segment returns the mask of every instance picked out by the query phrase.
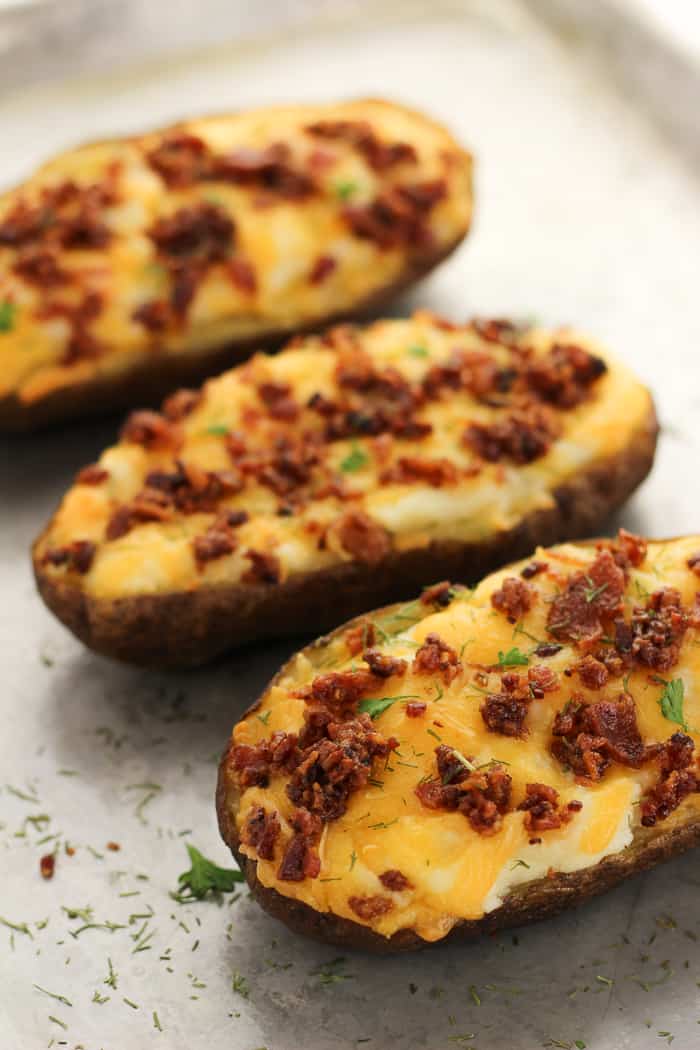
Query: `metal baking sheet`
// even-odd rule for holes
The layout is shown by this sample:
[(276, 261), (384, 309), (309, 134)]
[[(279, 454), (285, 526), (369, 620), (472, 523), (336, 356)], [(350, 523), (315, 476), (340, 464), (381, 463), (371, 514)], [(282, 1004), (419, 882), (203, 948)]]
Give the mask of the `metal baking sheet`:
[[(234, 721), (289, 651), (286, 646), (249, 649), (209, 670), (179, 675), (152, 674), (114, 665), (84, 651), (44, 610), (34, 591), (26, 550), (74, 473), (114, 437), (116, 422), (108, 421), (2, 443), (0, 454), (2, 717), (0, 739), (0, 1044), (3, 1050), (64, 1046), (84, 1050), (162, 1047), (171, 1050), (350, 1050), (372, 1048), (522, 1050), (551, 1046), (615, 1050), (697, 1046), (700, 1035), (700, 919), (697, 854), (678, 859), (561, 918), (462, 947), (435, 948), (413, 956), (378, 960), (306, 943), (263, 914), (243, 891), (236, 898), (181, 906), (168, 895), (187, 866), (185, 841), (226, 865), (213, 818), (215, 763)], [(700, 440), (698, 365), (700, 314), (695, 301), (700, 257), (700, 188), (691, 155), (655, 117), (582, 25), (544, 21), (536, 3), (389, 4), (380, 15), (354, 10), (339, 24), (318, 24), (281, 39), (216, 50), (116, 75), (30, 88), (0, 98), (0, 178), (9, 185), (47, 154), (71, 142), (131, 130), (193, 113), (278, 101), (382, 93), (425, 108), (448, 122), (477, 156), (478, 213), (472, 237), (402, 308), (421, 303), (461, 319), (473, 312), (536, 316), (546, 323), (575, 322), (592, 331), (634, 365), (655, 390), (664, 427), (656, 469), (620, 517), (627, 527), (660, 536), (700, 529), (696, 479)], [(60, 843), (54, 879), (39, 878), (39, 857)], [(697, 105), (681, 92), (675, 106)]]

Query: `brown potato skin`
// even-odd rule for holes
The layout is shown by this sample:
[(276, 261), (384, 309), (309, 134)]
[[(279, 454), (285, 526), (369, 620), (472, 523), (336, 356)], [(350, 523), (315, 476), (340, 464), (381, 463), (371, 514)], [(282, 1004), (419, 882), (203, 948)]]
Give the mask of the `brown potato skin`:
[[(700, 814), (692, 815), (685, 824), (669, 827), (637, 828), (632, 843), (621, 852), (605, 858), (595, 865), (572, 873), (560, 873), (516, 887), (505, 899), (501, 906), (478, 920), (460, 920), (443, 939), (428, 943), (412, 929), (401, 930), (388, 937), (374, 932), (370, 927), (333, 914), (320, 912), (300, 901), (284, 896), (272, 888), (263, 886), (257, 879), (257, 862), (241, 853), (235, 819), (240, 795), (227, 774), (230, 743), (220, 762), (215, 799), (220, 832), (242, 871), (253, 896), (264, 910), (295, 932), (326, 943), (376, 954), (394, 954), (451, 942), (475, 940), (481, 936), (554, 916), (612, 888), (630, 876), (649, 869), (700, 844)], [(332, 637), (348, 629), (350, 623), (319, 639), (303, 651), (312, 657), (314, 649), (324, 649)], [(263, 695), (284, 678), (296, 658), (294, 655), (271, 681)], [(260, 697), (245, 715), (259, 707)], [(390, 609), (376, 611), (388, 613)]]
[(103, 655), (145, 667), (168, 669), (198, 666), (241, 644), (268, 638), (299, 635), (300, 611), (306, 633), (318, 633), (331, 629), (344, 620), (385, 603), (414, 597), (422, 586), (446, 578), (470, 584), (508, 562), (527, 556), (538, 544), (543, 546), (596, 533), (613, 510), (622, 504), (647, 475), (652, 466), (658, 431), (652, 400), (645, 425), (623, 453), (593, 465), (556, 490), (554, 508), (535, 511), (510, 530), (479, 543), (436, 542), (425, 548), (392, 553), (377, 566), (349, 561), (315, 573), (293, 576), (281, 585), (229, 585), (118, 599), (96, 599), (86, 595), (75, 581), (48, 573), (35, 553), (41, 536), (34, 546), (34, 571), (38, 588), (47, 606), (85, 645)]
[(144, 352), (143, 356), (120, 376), (96, 376), (86, 381), (59, 389), (31, 403), (22, 402), (13, 392), (0, 400), (0, 433), (26, 433), (64, 421), (100, 416), (136, 405), (158, 407), (164, 396), (181, 386), (199, 385), (203, 380), (242, 362), (255, 351), (279, 349), (291, 336), (309, 333), (336, 323), (366, 320), (433, 269), (457, 248), (469, 231), (465, 230), (446, 247), (409, 264), (400, 279), (356, 304), (352, 311), (333, 314), (316, 320), (304, 326), (294, 326), (199, 352), (173, 353)]

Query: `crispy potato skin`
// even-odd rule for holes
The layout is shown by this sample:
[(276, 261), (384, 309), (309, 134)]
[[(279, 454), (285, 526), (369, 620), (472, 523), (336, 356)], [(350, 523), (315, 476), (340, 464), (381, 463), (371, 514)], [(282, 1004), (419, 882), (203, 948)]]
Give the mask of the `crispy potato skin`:
[[(595, 865), (572, 873), (557, 872), (550, 877), (519, 885), (505, 899), (501, 906), (477, 920), (461, 920), (438, 942), (427, 942), (411, 929), (403, 929), (389, 937), (376, 933), (367, 926), (333, 914), (320, 912), (301, 901), (283, 896), (274, 889), (263, 885), (257, 878), (257, 862), (241, 853), (236, 822), (240, 793), (226, 775), (230, 744), (220, 762), (215, 798), (219, 829), (244, 875), (253, 896), (264, 910), (296, 933), (344, 948), (384, 955), (412, 951), (438, 944), (474, 940), (481, 936), (554, 916), (614, 887), (629, 877), (647, 870), (700, 844), (700, 815), (691, 816), (685, 824), (664, 829), (663, 825), (651, 828), (637, 827), (631, 844), (621, 852), (605, 858)], [(332, 638), (348, 629), (350, 622), (311, 644), (304, 652), (311, 656), (316, 649), (324, 649)], [(263, 695), (287, 676), (295, 659), (295, 655), (273, 678)], [(241, 717), (253, 712), (259, 705), (259, 699)], [(389, 607), (378, 612), (390, 613)]]
[[(165, 395), (182, 386), (199, 385), (203, 380), (245, 360), (253, 351), (278, 349), (292, 336), (313, 332), (336, 323), (366, 320), (426, 275), (453, 253), (470, 232), (473, 214), (473, 156), (455, 142), (454, 149), (461, 157), (468, 173), (470, 214), (464, 227), (456, 232), (452, 241), (405, 260), (405, 265), (397, 279), (355, 303), (351, 309), (337, 310), (302, 323), (294, 324), (248, 338), (185, 353), (156, 353), (149, 351), (118, 376), (93, 376), (84, 381), (59, 388), (32, 402), (23, 401), (14, 390), (0, 399), (0, 433), (27, 433), (65, 421), (101, 416), (138, 405), (157, 407)], [(365, 98), (363, 102), (399, 111), (437, 129), (445, 130), (442, 124), (417, 109), (379, 98)], [(159, 130), (164, 135), (188, 130), (188, 122), (178, 122)], [(98, 140), (84, 145), (109, 145), (111, 140)], [(143, 136), (135, 135), (123, 141), (137, 141)]]
[(419, 263), (409, 260), (400, 281), (394, 282), (356, 305), (353, 310), (333, 314), (307, 325), (280, 329), (266, 335), (199, 352), (148, 354), (119, 376), (95, 376), (84, 382), (57, 389), (44, 397), (26, 404), (14, 393), (0, 399), (0, 432), (27, 433), (68, 420), (100, 416), (136, 405), (157, 407), (165, 395), (182, 386), (199, 385), (203, 380), (243, 361), (254, 351), (279, 349), (291, 336), (309, 333), (335, 323), (366, 320), (428, 273), (455, 250), (467, 234), (466, 229), (444, 249), (423, 257)]
[(436, 542), (427, 547), (391, 554), (376, 567), (350, 561), (313, 574), (293, 576), (281, 585), (233, 585), (119, 599), (93, 599), (76, 586), (47, 572), (36, 555), (42, 536), (34, 543), (34, 570), (38, 589), (47, 606), (85, 645), (103, 655), (147, 667), (168, 669), (198, 666), (241, 644), (266, 638), (299, 635), (300, 610), (307, 633), (326, 631), (343, 620), (387, 602), (410, 598), (423, 586), (443, 577), (470, 583), (508, 562), (528, 555), (535, 548), (582, 537), (598, 530), (613, 510), (622, 504), (651, 471), (659, 428), (652, 402), (644, 428), (634, 436), (624, 454), (594, 464), (555, 491), (555, 506), (526, 516), (516, 527), (480, 543)]

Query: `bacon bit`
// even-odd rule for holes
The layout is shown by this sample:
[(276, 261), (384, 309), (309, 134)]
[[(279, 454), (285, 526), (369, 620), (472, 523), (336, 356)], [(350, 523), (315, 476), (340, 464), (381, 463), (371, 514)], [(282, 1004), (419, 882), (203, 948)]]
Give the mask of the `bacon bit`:
[(559, 793), (550, 786), (539, 783), (527, 783), (526, 788), (526, 797), (517, 807), (518, 811), (525, 811), (524, 826), (528, 832), (536, 832), (557, 829), (570, 821), (575, 813), (582, 809), (582, 803), (577, 800), (573, 800), (565, 806), (559, 807)]
[(422, 701), (410, 701), (405, 706), (405, 714), (411, 718), (421, 717), (425, 712), (427, 708), (427, 704)]
[(352, 896), (348, 898), (348, 905), (363, 921), (370, 922), (374, 919), (383, 915), (390, 911), (393, 907), (393, 903), (391, 899), (378, 895), (372, 896)]
[(39, 866), (41, 875), (44, 879), (49, 880), (53, 878), (55, 870), (56, 857), (54, 853), (41, 856)]
[(287, 795), (295, 805), (302, 805), (326, 822), (336, 820), (345, 813), (350, 795), (367, 785), (374, 759), (385, 758), (398, 747), (398, 741), (393, 738), (385, 739), (374, 727), (368, 714), (360, 714), (356, 719), (345, 722), (324, 721), (310, 723), (313, 732), (324, 731), (326, 736), (297, 752), (297, 765), (287, 786)]
[(686, 564), (689, 569), (697, 575), (700, 575), (700, 551), (697, 551), (690, 556), (687, 560)]
[(566, 590), (555, 598), (550, 606), (547, 623), (547, 630), (558, 639), (578, 643), (590, 643), (599, 639), (603, 633), (602, 619), (610, 618), (621, 611), (625, 585), (624, 573), (616, 563), (610, 551), (602, 550), (597, 555), (587, 572), (578, 572), (569, 577)]
[(242, 581), (246, 583), (275, 585), (281, 581), (281, 564), (279, 558), (271, 553), (250, 549), (245, 552), (245, 557), (251, 561), (251, 567), (242, 575)]
[(150, 450), (159, 449), (168, 449), (179, 446), (181, 442), (181, 435), (179, 429), (158, 413), (146, 410), (134, 412), (128, 417), (120, 432), (120, 440), (128, 443), (139, 444)]
[(505, 417), (490, 424), (472, 423), (465, 430), (462, 440), (464, 445), (488, 462), (497, 462), (503, 459), (509, 459), (521, 466), (545, 455), (560, 431), (560, 426), (552, 412), (544, 406), (532, 405), (526, 408), (515, 410)]
[(480, 708), (480, 712), (488, 730), (505, 736), (518, 737), (523, 737), (526, 733), (524, 726), (529, 704), (529, 699), (503, 693), (501, 694), (489, 694)]
[(117, 201), (114, 173), (105, 175), (102, 182), (84, 186), (68, 180), (56, 185), (42, 188), (37, 203), (31, 205), (23, 198), (19, 198), (0, 224), (0, 246), (18, 248), (31, 243), (53, 246), (59, 245), (65, 249), (97, 249), (105, 247), (111, 238), (111, 231), (101, 220), (99, 210)]
[(226, 271), (233, 285), (240, 291), (249, 295), (253, 295), (257, 292), (258, 286), (257, 278), (254, 270), (250, 262), (241, 258), (235, 257), (226, 264)]
[(659, 754), (661, 772), (657, 784), (646, 794), (641, 803), (641, 824), (646, 827), (653, 827), (657, 822), (667, 818), (689, 794), (700, 790), (700, 782), (696, 772), (688, 768), (694, 762), (694, 741), (685, 734), (677, 732), (661, 748)]
[(528, 580), (533, 578), (537, 575), (547, 570), (549, 566), (547, 562), (536, 560), (534, 560), (522, 569), (520, 574), (522, 578)]
[(419, 674), (441, 674), (445, 683), (449, 685), (462, 670), (462, 665), (455, 650), (441, 639), (437, 633), (431, 632), (426, 637), (423, 643), (417, 651), (412, 664), (412, 672)]
[(109, 472), (98, 464), (90, 464), (79, 471), (75, 479), (75, 484), (94, 485), (98, 485), (109, 478)]
[(434, 604), (443, 608), (448, 606), (452, 599), (452, 585), (450, 581), (442, 581), (424, 589), (420, 597), (421, 603), (427, 605)]
[(375, 565), (388, 555), (391, 549), (391, 540), (385, 529), (368, 514), (360, 510), (346, 510), (331, 526), (328, 534), (336, 536), (342, 549), (355, 559), (369, 565)]
[(281, 881), (301, 881), (305, 878), (316, 878), (320, 872), (320, 859), (314, 847), (319, 843), (322, 827), (321, 820), (303, 807), (295, 812), (290, 821), (295, 833), (287, 845), (277, 875)]
[(530, 586), (517, 577), (506, 577), (499, 589), (492, 593), (490, 601), (493, 608), (503, 613), (511, 623), (514, 623), (530, 610), (536, 597), (536, 591)]
[(221, 156), (213, 158), (212, 177), (217, 180), (252, 186), (288, 200), (301, 200), (317, 193), (317, 187), (313, 177), (291, 167), (292, 153), (290, 148), (284, 141), (271, 144), (263, 149), (257, 149), (241, 147)]
[(229, 762), (242, 788), (253, 786), (268, 786), (271, 775), (283, 772), (292, 772), (298, 763), (297, 735), (280, 732), (274, 732), (269, 740), (264, 740), (254, 746), (248, 745), (236, 745), (229, 754)]
[(372, 673), (378, 677), (383, 678), (387, 678), (405, 673), (407, 666), (406, 660), (392, 657), (376, 649), (371, 648), (364, 651), (362, 658), (368, 665)]
[(309, 275), (309, 282), (313, 287), (322, 284), (337, 268), (337, 261), (333, 256), (327, 255), (322, 255), (318, 257), (313, 265)]
[(445, 196), (447, 188), (443, 179), (411, 186), (406, 185), (392, 187), (383, 191), (370, 204), (363, 206), (346, 206), (341, 213), (355, 237), (374, 241), (380, 249), (386, 250), (404, 247), (418, 248), (425, 247), (432, 242), (432, 234), (425, 220), (435, 204)]
[(258, 386), (257, 391), (261, 400), (266, 407), (270, 416), (274, 419), (289, 422), (293, 421), (299, 416), (299, 407), (292, 394), (292, 387), (286, 383), (264, 382)]
[(441, 396), (443, 389), (468, 391), (478, 398), (482, 398), (496, 390), (504, 391), (504, 376), (491, 356), (483, 351), (466, 351), (457, 349), (452, 351), (446, 363), (431, 366), (422, 380), (422, 387), (428, 398), (435, 399)]
[(591, 654), (587, 654), (576, 666), (576, 670), (584, 686), (590, 689), (600, 689), (607, 684), (609, 677), (609, 671), (605, 664)]
[(162, 405), (162, 412), (168, 421), (173, 422), (180, 421), (191, 413), (201, 401), (202, 395), (201, 391), (186, 389), (180, 389), (167, 398)]
[(608, 548), (611, 552), (616, 562), (625, 572), (631, 567), (639, 567), (645, 559), (647, 554), (647, 542), (640, 537), (620, 527), (617, 540), (612, 542), (599, 544), (599, 549)]
[(593, 383), (607, 372), (607, 366), (603, 360), (576, 346), (568, 344), (555, 344), (545, 356), (531, 362), (526, 368), (526, 379), (529, 386), (541, 398), (563, 409), (571, 409), (586, 399)]
[(559, 679), (557, 674), (549, 668), (543, 665), (534, 665), (529, 668), (527, 674), (530, 692), (533, 697), (540, 700), (546, 693), (556, 691), (559, 687)]
[(566, 706), (556, 715), (552, 730), (553, 738), (551, 752), (564, 766), (568, 766), (583, 780), (599, 781), (612, 761), (637, 769), (655, 753), (654, 749), (645, 748), (637, 723), (636, 707), (633, 698), (623, 692), (616, 701), (606, 700), (587, 705), (580, 694), (573, 694)]
[(376, 634), (374, 625), (369, 620), (362, 620), (353, 627), (346, 630), (344, 637), (345, 643), (349, 651), (352, 656), (358, 655), (366, 646), (374, 646), (376, 639)]
[(511, 347), (517, 342), (518, 326), (508, 319), (498, 318), (494, 319), (477, 319), (472, 322), (473, 329), (485, 341), (499, 345)]
[(195, 259), (205, 264), (223, 261), (227, 258), (234, 242), (234, 224), (226, 211), (212, 203), (202, 202), (193, 206), (180, 208), (172, 215), (159, 218), (149, 231), (149, 236), (154, 243), (159, 257), (169, 264), (185, 259), (190, 260)]
[(246, 822), (241, 836), (243, 843), (255, 849), (259, 858), (266, 860), (274, 859), (275, 845), (280, 833), (281, 828), (278, 815), (275, 811), (269, 812), (261, 805), (252, 810)]
[(380, 482), (384, 484), (389, 483), (405, 484), (423, 480), (433, 487), (456, 484), (459, 475), (456, 467), (450, 460), (444, 457), (433, 459), (423, 459), (416, 457), (401, 457), (398, 462), (380, 475)]
[(74, 856), (76, 851), (75, 848), (67, 844), (65, 846), (65, 853), (70, 857)]
[(60, 268), (56, 255), (47, 249), (28, 247), (21, 250), (16, 261), (12, 267), (14, 271), (28, 283), (42, 289), (58, 286), (67, 283), (71, 280), (71, 274)]
[(689, 618), (682, 606), (680, 593), (675, 588), (663, 588), (651, 595), (645, 607), (635, 607), (629, 625), (620, 620), (615, 623), (615, 646), (623, 658), (629, 656), (641, 664), (659, 670), (667, 671), (677, 663), (683, 638), (689, 625)]
[(222, 498), (238, 493), (243, 487), (243, 481), (240, 474), (234, 471), (206, 471), (193, 464), (176, 461), (176, 470), (172, 472), (154, 471), (148, 474), (145, 480), (145, 488), (138, 497), (150, 503), (156, 503), (165, 508), (173, 506), (182, 513), (214, 512)]
[(512, 785), (510, 776), (498, 764), (487, 770), (470, 771), (453, 749), (445, 745), (441, 745), (436, 749), (438, 777), (418, 784), (415, 793), (423, 805), (430, 809), (458, 810), (466, 816), (472, 828), (480, 834), (488, 835), (496, 833), (500, 828), (503, 816), (509, 809)]
[(411, 144), (403, 142), (385, 143), (380, 140), (369, 123), (365, 121), (337, 120), (322, 120), (306, 126), (305, 130), (314, 136), (324, 139), (345, 141), (360, 152), (373, 170), (380, 173), (400, 163), (415, 163), (418, 158), (415, 149)]
[(114, 841), (109, 841), (106, 845), (107, 849), (113, 852), (118, 852), (121, 848), (120, 844)]
[(193, 547), (198, 569), (202, 571), (206, 563), (231, 553), (236, 549), (238, 541), (233, 529), (248, 520), (248, 514), (244, 511), (225, 511), (218, 516), (203, 535), (195, 537), (193, 541)]
[(142, 324), (147, 330), (153, 333), (161, 333), (167, 330), (172, 320), (172, 314), (170, 306), (165, 300), (158, 299), (145, 302), (138, 306), (131, 314), (132, 320)]
[(370, 671), (361, 670), (329, 672), (316, 676), (310, 685), (293, 692), (293, 696), (304, 700), (308, 703), (318, 702), (336, 715), (347, 712), (348, 709), (353, 709), (358, 700), (377, 687), (377, 677)]
[(42, 563), (57, 566), (65, 565), (68, 571), (75, 571), (81, 574), (87, 574), (92, 564), (96, 550), (95, 544), (87, 540), (76, 540), (67, 545), (57, 548), (50, 548), (43, 554)]
[(208, 165), (208, 149), (203, 140), (192, 134), (177, 132), (167, 136), (152, 150), (146, 154), (147, 163), (161, 176), (170, 189), (183, 188), (206, 176)]
[(396, 869), (389, 869), (379, 875), (380, 882), (389, 890), (395, 892), (401, 892), (408, 889), (412, 889), (413, 885), (407, 877), (400, 871)]
[(155, 491), (146, 490), (129, 503), (124, 504), (116, 509), (109, 520), (105, 530), (105, 538), (109, 541), (115, 540), (127, 534), (135, 525), (155, 521), (167, 521), (173, 516), (167, 504), (167, 499)]

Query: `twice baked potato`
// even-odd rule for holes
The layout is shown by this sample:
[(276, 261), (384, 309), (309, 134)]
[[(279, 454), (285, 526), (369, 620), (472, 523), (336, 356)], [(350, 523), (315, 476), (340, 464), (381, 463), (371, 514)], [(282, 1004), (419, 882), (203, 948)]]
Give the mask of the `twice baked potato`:
[(272, 108), (191, 120), (156, 132), (84, 146), (54, 157), (18, 188), (0, 196), (0, 429), (24, 429), (61, 419), (154, 400), (183, 383), (197, 381), (244, 357), (247, 351), (378, 305), (433, 267), (456, 247), (468, 231), (472, 212), (471, 159), (446, 130), (422, 114), (388, 102), (367, 100), (340, 104)]
[(700, 772), (694, 747), (700, 739), (700, 697), (695, 686), (700, 665), (700, 537), (649, 543), (622, 530), (617, 540), (540, 549), (530, 558), (489, 576), (472, 591), (445, 583), (430, 587), (419, 600), (366, 614), (294, 655), (236, 727), (220, 766), (217, 800), (220, 827), (260, 904), (294, 930), (334, 943), (382, 952), (415, 949), (429, 942), (463, 938), (549, 916), (700, 842)]
[(198, 664), (242, 642), (283, 634), (317, 633), (381, 602), (410, 595), (437, 575), (470, 581), (537, 545), (592, 532), (630, 493), (651, 468), (657, 427), (650, 395), (627, 369), (577, 332), (524, 330), (505, 322), (479, 322), (459, 327), (421, 312), (411, 320), (380, 321), (364, 329), (336, 328), (324, 336), (304, 338), (276, 356), (260, 356), (205, 384), (201, 392), (179, 392), (165, 403), (162, 414), (135, 412), (123, 428), (120, 442), (82, 472), (33, 550), (38, 586), (47, 605), (89, 646), (107, 655), (142, 664), (169, 667)]

